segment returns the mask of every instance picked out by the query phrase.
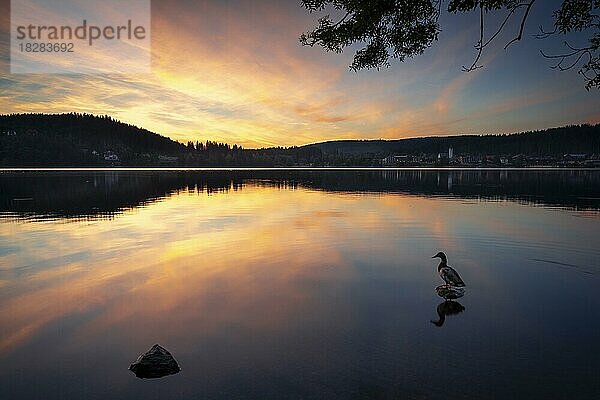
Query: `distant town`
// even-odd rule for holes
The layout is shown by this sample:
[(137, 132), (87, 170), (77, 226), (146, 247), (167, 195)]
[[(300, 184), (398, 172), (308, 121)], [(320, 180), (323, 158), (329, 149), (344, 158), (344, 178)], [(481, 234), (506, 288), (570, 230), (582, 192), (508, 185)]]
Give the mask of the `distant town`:
[(390, 155), (373, 164), (385, 167), (435, 166), (478, 167), (541, 167), (545, 166), (554, 167), (586, 167), (595, 168), (600, 167), (600, 153), (566, 153), (558, 156), (552, 155), (505, 154), (503, 155), (483, 155), (479, 154), (475, 155), (465, 153), (455, 154), (453, 146), (450, 146), (447, 152), (434, 154), (422, 154), (418, 155), (402, 154), (396, 154)]
[[(455, 154), (453, 147), (449, 147), (448, 152), (440, 153), (412, 155), (408, 154), (395, 154), (382, 158), (374, 158), (368, 166), (379, 167), (461, 167), (533, 167), (600, 168), (600, 153), (589, 154), (583, 153), (569, 153), (558, 156), (548, 155), (537, 156), (524, 154), (488, 155)], [(155, 161), (150, 153), (142, 153), (139, 157), (152, 161), (154, 165), (171, 167), (181, 165), (182, 160), (179, 156), (157, 155)], [(104, 161), (105, 166), (121, 166), (121, 160), (118, 154), (111, 150), (107, 150), (101, 154), (96, 150), (92, 150), (91, 155), (97, 157), (100, 162)], [(316, 167), (340, 166), (339, 163), (332, 164), (324, 163), (293, 163), (275, 166)], [(364, 166), (368, 165), (364, 161), (359, 164)]]

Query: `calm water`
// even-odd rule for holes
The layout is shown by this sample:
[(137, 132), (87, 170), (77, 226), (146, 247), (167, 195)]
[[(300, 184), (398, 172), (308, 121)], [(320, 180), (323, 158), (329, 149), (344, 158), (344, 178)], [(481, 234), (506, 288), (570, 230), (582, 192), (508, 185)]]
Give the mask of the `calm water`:
[[(398, 398), (441, 399), (459, 398), (600, 399), (600, 171), (333, 171), (143, 172), (0, 173), (0, 399), (299, 399)], [(140, 380), (127, 370), (129, 364), (156, 342), (170, 350), (182, 367), (182, 373), (155, 380)], [(441, 281), (431, 256), (442, 249), (467, 284), (465, 296), (449, 306), (433, 291)], [(441, 320), (438, 313), (462, 311)]]

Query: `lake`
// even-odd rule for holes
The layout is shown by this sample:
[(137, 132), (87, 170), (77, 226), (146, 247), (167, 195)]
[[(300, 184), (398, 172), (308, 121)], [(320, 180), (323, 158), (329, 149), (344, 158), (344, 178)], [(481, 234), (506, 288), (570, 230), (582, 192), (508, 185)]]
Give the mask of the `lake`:
[[(475, 399), (600, 399), (600, 171), (579, 170), (412, 170), (74, 171), (5, 171), (0, 174), (0, 399), (352, 399), (356, 398)], [(131, 362), (157, 342), (169, 350), (179, 362), (182, 372), (158, 379), (139, 379), (127, 369)], [(437, 271), (438, 259), (430, 258), (441, 250), (466, 283), (465, 296), (449, 302), (437, 296), (435, 288), (443, 283)]]

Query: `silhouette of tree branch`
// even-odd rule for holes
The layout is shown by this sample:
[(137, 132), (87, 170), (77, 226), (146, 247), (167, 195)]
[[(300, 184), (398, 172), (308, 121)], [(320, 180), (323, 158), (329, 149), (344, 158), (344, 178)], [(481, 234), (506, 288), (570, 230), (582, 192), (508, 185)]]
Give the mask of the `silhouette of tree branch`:
[(527, 5), (525, 4), (519, 4), (509, 11), (509, 12), (495, 33), (484, 43), (483, 47), (484, 47), (491, 43), (502, 31), (504, 27), (516, 10), (521, 7)]
[(478, 51), (477, 55), (471, 66), (467, 68), (464, 66), (462, 66), (462, 72), (469, 72), (482, 67), (481, 65), (478, 66), (477, 64), (480, 59), (483, 52), (483, 48), (487, 45), (483, 43), (484, 37), (484, 15), (483, 4), (480, 7), (480, 38), (478, 42), (475, 47)]
[[(307, 37), (305, 42), (302, 43), (309, 46), (309, 47), (313, 47), (315, 44), (319, 43), (319, 41), (317, 37)], [(350, 16), (351, 12), (347, 12), (338, 22), (332, 25), (331, 24), (331, 29), (334, 29), (341, 24), (346, 20), (348, 16)], [(329, 15), (328, 15), (323, 18), (321, 20), (325, 21), (329, 21)]]
[[(389, 60), (393, 58), (403, 61), (407, 58), (421, 54), (437, 40), (440, 29), (439, 20), (442, 10), (442, 0), (301, 0), (303, 6), (310, 12), (322, 11), (329, 6), (344, 16), (335, 23), (328, 15), (319, 19), (317, 27), (301, 35), (300, 42), (307, 46), (319, 45), (327, 51), (340, 52), (355, 44), (364, 44), (363, 48), (356, 51), (350, 69), (354, 71), (389, 66)], [(554, 29), (548, 32), (540, 25), (540, 32), (534, 37), (545, 38), (555, 34), (565, 35), (573, 31), (585, 31), (593, 33), (587, 46), (554, 56), (543, 53), (546, 57), (558, 60), (555, 69), (566, 70), (575, 60), (575, 66), (587, 60), (579, 71), (587, 81), (586, 88), (600, 86), (600, 60), (598, 53), (600, 46), (600, 0), (562, 0), (560, 8), (554, 12)], [(529, 16), (537, 0), (448, 0), (447, 12), (452, 13), (461, 13), (479, 10), (479, 39), (474, 47), (476, 54), (471, 66), (461, 66), (462, 71), (468, 72), (483, 67), (480, 63), (486, 47), (497, 40), (501, 33), (505, 32), (516, 14), (520, 15), (514, 36), (504, 46), (505, 50), (522, 39)], [(487, 13), (506, 12), (491, 35), (486, 39)]]
[(544, 38), (558, 33), (562, 34), (566, 34), (572, 31), (590, 31), (594, 33), (589, 40), (589, 46), (577, 47), (571, 45), (568, 41), (564, 41), (564, 46), (571, 51), (561, 54), (548, 54), (542, 50), (541, 53), (544, 58), (556, 60), (555, 64), (550, 66), (550, 68), (562, 71), (570, 70), (580, 65), (578, 72), (586, 82), (586, 89), (588, 90), (592, 87), (600, 87), (600, 57), (597, 52), (600, 48), (600, 16), (593, 13), (593, 9), (600, 9), (600, 1), (592, 0), (565, 0), (560, 9), (554, 12), (555, 22), (555, 26), (553, 31), (546, 31), (540, 26), (541, 33), (536, 36), (539, 38)]
[[(567, 46), (573, 49), (573, 51), (565, 54), (551, 55), (546, 54), (543, 50), (540, 50), (542, 56), (548, 59), (559, 59), (558, 63), (549, 68), (558, 69), (564, 71), (574, 68), (585, 55), (591, 58), (591, 53), (589, 48), (574, 49), (565, 42)], [(568, 66), (563, 66), (563, 63), (568, 60), (575, 58)]]
[(462, 66), (462, 72), (470, 72), (476, 69), (483, 67), (482, 65), (477, 65), (483, 53), (483, 49), (493, 42), (496, 37), (502, 32), (508, 22), (516, 11), (523, 7), (526, 7), (524, 14), (521, 21), (518, 33), (515, 37), (504, 46), (505, 50), (513, 43), (521, 40), (525, 24), (531, 8), (536, 0), (532, 0), (527, 3), (519, 3), (508, 8), (508, 12), (506, 16), (495, 32), (487, 41), (483, 41), (485, 32), (484, 25), (484, 2), (480, 3), (480, 38), (475, 47), (477, 53), (474, 61), (470, 67)]
[(525, 24), (530, 11), (532, 7), (536, 0), (532, 0), (531, 2), (527, 4), (526, 9), (522, 18), (518, 35), (505, 45), (504, 49), (506, 49), (513, 43), (522, 39), (522, 36)]
[(535, 36), (538, 39), (544, 39), (557, 33), (558, 31), (558, 27), (555, 26), (553, 30), (551, 31), (545, 31), (543, 27), (544, 26), (539, 25), (540, 33)]

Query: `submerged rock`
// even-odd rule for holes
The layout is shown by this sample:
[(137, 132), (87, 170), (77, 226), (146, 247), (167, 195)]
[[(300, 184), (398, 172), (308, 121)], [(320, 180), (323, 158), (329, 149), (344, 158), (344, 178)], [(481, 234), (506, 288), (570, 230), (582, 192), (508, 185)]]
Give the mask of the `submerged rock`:
[(441, 286), (436, 287), (435, 290), (438, 295), (439, 296), (445, 299), (457, 299), (463, 297), (465, 292), (464, 288), (460, 287), (456, 287), (444, 285), (439, 285)]
[(139, 378), (158, 378), (180, 372), (181, 370), (178, 364), (169, 351), (156, 343), (152, 348), (145, 353), (139, 356), (137, 360), (130, 365), (129, 369)]

